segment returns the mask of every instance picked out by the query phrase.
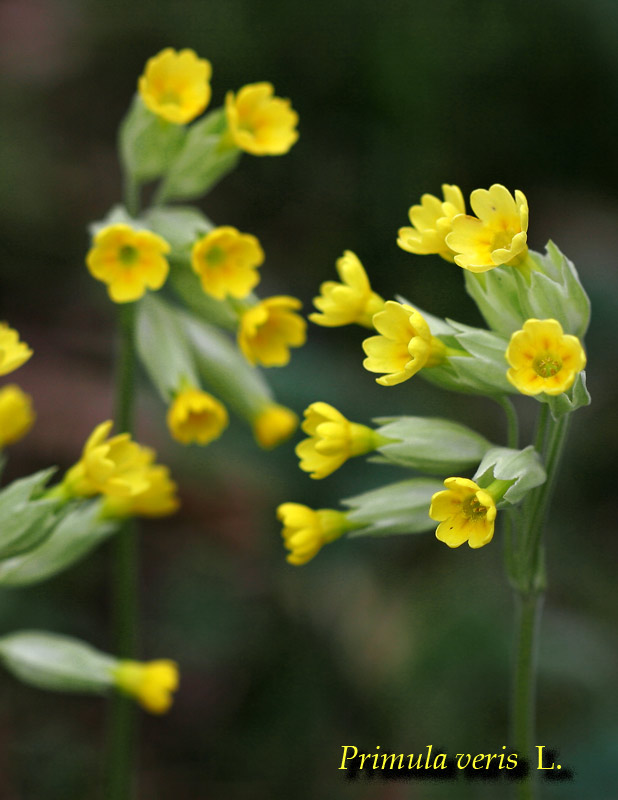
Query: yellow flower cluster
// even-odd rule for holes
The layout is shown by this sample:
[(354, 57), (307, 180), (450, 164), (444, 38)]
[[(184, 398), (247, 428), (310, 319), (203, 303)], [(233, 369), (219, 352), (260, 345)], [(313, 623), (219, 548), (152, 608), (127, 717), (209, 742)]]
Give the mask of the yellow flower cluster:
[(123, 660), (113, 669), (113, 676), (116, 687), (126, 694), (135, 697), (143, 708), (153, 714), (162, 714), (168, 711), (172, 703), (172, 694), (179, 688), (179, 673), (177, 664), (173, 661), (164, 659), (143, 663), (130, 660)]

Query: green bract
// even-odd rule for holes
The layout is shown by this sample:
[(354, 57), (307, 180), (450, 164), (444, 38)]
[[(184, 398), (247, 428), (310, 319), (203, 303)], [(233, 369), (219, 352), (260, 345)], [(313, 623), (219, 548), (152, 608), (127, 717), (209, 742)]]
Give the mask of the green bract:
[(502, 496), (502, 500), (511, 505), (517, 503), (532, 489), (544, 483), (546, 479), (546, 474), (540, 458), (534, 447), (531, 445), (521, 450), (497, 447), (490, 449), (483, 458), (473, 478), (476, 483), (482, 488), (486, 488), (495, 480), (512, 482)]
[(61, 503), (60, 498), (49, 498), (33, 499), (43, 488), (51, 476), (56, 471), (54, 467), (15, 481), (0, 491), (0, 559), (6, 559), (27, 552), (42, 543), (50, 534), (58, 518), (56, 512)]
[(187, 127), (166, 121), (147, 109), (140, 97), (136, 94), (132, 104), (120, 127), (119, 143), (121, 159), (125, 170), (137, 182), (146, 182), (162, 176), (169, 168), (171, 163), (182, 147), (187, 137)]

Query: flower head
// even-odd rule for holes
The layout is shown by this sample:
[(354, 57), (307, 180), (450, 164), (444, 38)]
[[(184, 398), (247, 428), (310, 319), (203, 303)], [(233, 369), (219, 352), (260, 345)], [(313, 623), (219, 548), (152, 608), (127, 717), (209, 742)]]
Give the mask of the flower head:
[(252, 425), (255, 438), (259, 445), (265, 449), (272, 449), (292, 436), (298, 425), (298, 417), (294, 412), (283, 406), (276, 404), (269, 404), (254, 419)]
[(160, 117), (172, 123), (181, 124), (188, 123), (202, 113), (209, 103), (211, 95), (210, 79), (212, 72), (210, 61), (199, 58), (193, 50), (187, 49), (178, 52), (171, 48), (166, 48), (147, 61), (144, 72), (138, 82), (138, 91), (147, 108)]
[(107, 285), (110, 298), (115, 302), (120, 303), (132, 302), (142, 297), (147, 288), (154, 290), (160, 289), (167, 278), (169, 266), (165, 256), (170, 250), (169, 244), (161, 237), (149, 231), (143, 230), (136, 230), (125, 224), (115, 224), (104, 228), (96, 234), (93, 245), (86, 256), (86, 264), (93, 277)]
[(101, 513), (103, 518), (124, 518), (133, 516), (148, 517), (159, 517), (171, 515), (177, 511), (180, 505), (177, 495), (177, 484), (171, 479), (169, 470), (166, 466), (155, 464), (146, 468), (145, 477), (148, 482), (148, 487), (140, 493), (130, 497), (106, 496)]
[(308, 318), (313, 322), (326, 327), (336, 327), (355, 323), (371, 328), (373, 315), (384, 308), (384, 300), (376, 293), (372, 291), (365, 269), (354, 252), (347, 250), (342, 257), (337, 260), (336, 266), (341, 282), (329, 281), (322, 283), (320, 287), (321, 296), (315, 298), (313, 302), (320, 313), (311, 313)]
[(213, 230), (195, 242), (191, 255), (192, 268), (200, 278), (202, 287), (206, 293), (220, 300), (229, 295), (236, 298), (244, 298), (259, 282), (259, 275), (256, 269), (264, 262), (264, 253), (257, 238), (250, 234), (240, 233), (235, 227), (223, 226)]
[(290, 564), (297, 565), (305, 564), (317, 554), (324, 544), (334, 541), (346, 532), (349, 528), (345, 513), (330, 509), (314, 510), (306, 506), (295, 503), (284, 503), (277, 508), (277, 517), (283, 524), (282, 534), (285, 548), (290, 551), (286, 559)]
[(33, 426), (35, 419), (31, 396), (25, 393), (16, 385), (12, 384), (3, 387), (0, 391), (0, 448), (15, 443), (25, 436)]
[(157, 660), (145, 663), (123, 659), (114, 669), (113, 674), (115, 685), (124, 693), (135, 697), (143, 708), (153, 714), (161, 714), (168, 711), (172, 703), (172, 693), (178, 689), (179, 683), (179, 674), (177, 664), (170, 660)]
[(391, 386), (401, 383), (416, 374), (421, 368), (434, 366), (441, 362), (446, 348), (439, 340), (432, 336), (428, 325), (420, 313), (408, 305), (392, 301), (386, 301), (384, 309), (373, 317), (373, 324), (380, 335), (368, 338), (362, 344), (367, 357), (362, 364), (368, 371), (388, 373), (375, 380), (381, 385)]
[(524, 323), (523, 329), (512, 334), (506, 353), (506, 358), (510, 366), (507, 375), (508, 380), (522, 393), (528, 395), (537, 395), (543, 392), (549, 395), (558, 395), (568, 390), (572, 385), (578, 372), (585, 368), (586, 356), (578, 337), (564, 334), (561, 324), (555, 319), (544, 320), (530, 319)]
[(266, 367), (275, 366), (285, 366), (290, 360), (290, 347), (301, 347), (306, 342), (306, 322), (297, 312), (302, 306), (301, 301), (293, 297), (285, 296), (275, 296), (261, 301), (244, 312), (240, 320), (238, 332), (238, 342), (240, 350), (251, 364), (259, 363)]
[(273, 85), (267, 82), (245, 85), (235, 96), (233, 92), (226, 94), (225, 109), (230, 134), (237, 147), (254, 155), (278, 155), (287, 153), (298, 138), (296, 127), (298, 120), (298, 115), (292, 108), (289, 100), (275, 97)]
[(324, 402), (317, 402), (310, 405), (304, 412), (305, 418), (301, 428), (309, 437), (298, 444), (295, 451), (300, 460), (299, 466), (303, 471), (311, 473), (310, 477), (317, 479), (325, 478), (339, 468), (348, 458), (371, 452), (378, 444), (378, 436), (371, 428), (348, 420), (334, 407)]
[(449, 261), (453, 261), (454, 253), (445, 240), (447, 235), (451, 232), (453, 220), (457, 215), (465, 214), (465, 204), (461, 191), (457, 185), (442, 184), (444, 201), (430, 194), (424, 194), (421, 198), (421, 204), (412, 206), (409, 210), (409, 217), (413, 227), (403, 227), (399, 229), (397, 244), (404, 250), (418, 255), (437, 254)]
[(478, 189), (472, 192), (470, 198), (470, 205), (477, 216), (461, 215), (455, 218), (452, 223), (452, 232), (447, 235), (446, 243), (455, 253), (454, 261), (460, 266), (472, 272), (479, 273), (487, 271), (501, 265), (517, 266), (525, 260), (527, 253), (528, 206), (526, 198), (521, 191), (515, 190), (515, 198), (503, 185), (495, 184), (488, 190)]
[(429, 512), (429, 516), (440, 523), (436, 531), (436, 537), (453, 549), (467, 541), (471, 548), (479, 548), (490, 542), (493, 536), (497, 511), (494, 499), (487, 491), (482, 489), (473, 481), (465, 478), (452, 477), (443, 481), (447, 491), (440, 491), (433, 495)]
[(173, 438), (184, 444), (197, 443), (201, 445), (205, 445), (218, 438), (227, 427), (229, 419), (227, 411), (221, 402), (208, 393), (195, 388), (188, 388), (180, 391), (175, 397), (167, 412), (167, 424)]
[(17, 331), (9, 327), (6, 323), (2, 322), (0, 325), (0, 375), (5, 375), (15, 370), (26, 362), (31, 356), (33, 351), (23, 342), (19, 340), (19, 335)]

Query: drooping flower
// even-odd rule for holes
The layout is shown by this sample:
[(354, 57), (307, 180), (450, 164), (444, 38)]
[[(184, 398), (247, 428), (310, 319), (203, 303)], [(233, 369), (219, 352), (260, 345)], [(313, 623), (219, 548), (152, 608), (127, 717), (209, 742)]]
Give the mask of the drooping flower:
[(317, 479), (325, 478), (339, 468), (348, 458), (365, 454), (375, 449), (380, 444), (380, 437), (373, 429), (361, 424), (350, 422), (334, 407), (324, 402), (314, 402), (304, 411), (305, 419), (301, 426), (303, 431), (310, 436), (298, 444), (295, 451), (300, 460), (299, 466), (303, 471), (311, 473), (310, 477)]
[(0, 389), (0, 449), (18, 441), (26, 435), (32, 427), (36, 416), (33, 409), (32, 398), (21, 390), (17, 385), (11, 384)]
[(211, 93), (210, 81), (212, 70), (210, 61), (199, 58), (193, 50), (185, 49), (178, 52), (171, 48), (166, 48), (147, 61), (144, 72), (138, 82), (138, 91), (146, 107), (161, 118), (175, 124), (185, 124), (191, 121), (204, 111), (210, 101)]
[(327, 281), (321, 284), (320, 289), (321, 295), (312, 301), (320, 313), (311, 313), (308, 318), (313, 322), (326, 327), (335, 327), (356, 323), (372, 329), (372, 316), (384, 308), (384, 300), (372, 290), (364, 267), (354, 252), (346, 250), (343, 256), (336, 261), (336, 266), (341, 282)]
[(33, 351), (29, 348), (27, 344), (19, 340), (19, 335), (17, 331), (9, 327), (7, 323), (2, 322), (0, 325), (0, 375), (5, 375), (11, 373), (25, 363), (32, 355)]
[(238, 148), (254, 155), (278, 155), (287, 153), (298, 138), (296, 127), (298, 120), (298, 115), (292, 108), (289, 100), (274, 96), (274, 87), (268, 82), (245, 85), (235, 96), (233, 92), (226, 94), (225, 109), (229, 131), (233, 141)]
[(507, 372), (507, 377), (511, 384), (522, 393), (528, 395), (536, 395), (543, 393), (550, 395), (560, 395), (572, 386), (576, 376), (586, 365), (586, 355), (578, 337), (564, 333), (561, 325), (557, 320), (551, 319), (543, 320), (529, 319), (524, 324), (522, 329), (512, 334), (506, 353), (506, 358), (510, 366)]
[(136, 698), (143, 708), (153, 714), (161, 714), (168, 711), (172, 703), (172, 693), (178, 689), (179, 683), (179, 673), (177, 665), (174, 661), (163, 659), (144, 663), (130, 660), (121, 660), (113, 670), (113, 676), (116, 687), (124, 693)]
[(452, 232), (447, 235), (446, 244), (455, 252), (454, 261), (460, 266), (472, 272), (479, 273), (487, 271), (501, 265), (518, 266), (525, 261), (527, 254), (528, 203), (524, 194), (520, 190), (515, 190), (515, 198), (503, 185), (493, 184), (489, 190), (477, 189), (471, 193), (470, 204), (476, 216), (462, 215), (455, 218), (452, 223)]
[(375, 315), (373, 319), (374, 326), (380, 335), (367, 338), (362, 345), (367, 356), (362, 365), (370, 372), (388, 373), (375, 380), (381, 385), (392, 386), (407, 380), (423, 368), (437, 365), (443, 360), (446, 350), (445, 345), (432, 335), (429, 326), (420, 313), (411, 306), (393, 301), (387, 301), (383, 310)]
[(170, 475), (169, 469), (163, 465), (155, 464), (147, 467), (145, 476), (148, 481), (148, 488), (131, 497), (107, 496), (104, 501), (101, 512), (102, 518), (124, 518), (133, 516), (146, 517), (159, 517), (171, 515), (177, 511), (180, 505), (177, 495), (177, 485)]
[(192, 249), (191, 260), (192, 268), (200, 278), (202, 287), (206, 293), (222, 301), (228, 295), (238, 299), (245, 298), (259, 282), (260, 278), (257, 269), (264, 261), (264, 253), (258, 239), (251, 234), (241, 233), (233, 226), (223, 226), (215, 229), (196, 241)]
[(290, 361), (290, 347), (301, 347), (306, 342), (306, 322), (297, 312), (302, 306), (301, 300), (288, 296), (275, 296), (263, 300), (245, 311), (240, 318), (238, 333), (238, 346), (251, 365), (259, 363), (266, 367), (277, 366), (284, 366)]
[(272, 449), (292, 436), (298, 425), (298, 416), (288, 408), (277, 404), (269, 404), (254, 419), (252, 423), (254, 436), (259, 445), (265, 449)]
[(283, 524), (282, 534), (285, 548), (290, 551), (286, 558), (289, 563), (295, 565), (301, 565), (306, 563), (314, 557), (324, 545), (337, 539), (350, 529), (345, 513), (330, 509), (313, 510), (307, 506), (295, 503), (284, 503), (277, 508), (277, 517)]
[(437, 254), (451, 263), (454, 259), (454, 253), (445, 240), (448, 234), (451, 233), (453, 220), (457, 215), (465, 214), (465, 203), (460, 189), (457, 185), (442, 184), (443, 200), (431, 194), (424, 194), (421, 198), (421, 204), (412, 206), (409, 210), (409, 217), (413, 227), (403, 227), (399, 229), (397, 244), (404, 250), (418, 255)]
[(96, 234), (93, 244), (86, 257), (86, 264), (93, 277), (107, 285), (110, 298), (115, 302), (120, 303), (132, 302), (142, 297), (147, 289), (158, 290), (163, 286), (169, 271), (169, 265), (165, 256), (170, 250), (169, 244), (161, 237), (147, 230), (136, 230), (125, 224), (115, 224), (104, 228)]
[(201, 445), (205, 445), (218, 438), (228, 425), (229, 417), (226, 409), (221, 402), (208, 393), (191, 386), (178, 392), (168, 410), (167, 417), (167, 424), (173, 438), (184, 444), (196, 443)]
[(446, 489), (433, 495), (429, 512), (431, 518), (440, 522), (436, 531), (436, 537), (452, 548), (458, 547), (467, 541), (471, 548), (479, 548), (490, 542), (493, 537), (495, 520), (497, 511), (494, 499), (488, 491), (481, 489), (473, 480), (452, 476), (444, 481)]

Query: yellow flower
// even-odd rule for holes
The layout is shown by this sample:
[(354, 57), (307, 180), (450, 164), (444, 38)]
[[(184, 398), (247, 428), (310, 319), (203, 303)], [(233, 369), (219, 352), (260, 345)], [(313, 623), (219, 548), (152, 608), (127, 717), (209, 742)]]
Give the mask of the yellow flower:
[(162, 288), (168, 274), (169, 266), (165, 256), (170, 250), (169, 244), (161, 237), (149, 231), (143, 230), (136, 230), (125, 224), (114, 224), (103, 229), (96, 234), (93, 245), (87, 255), (86, 264), (93, 277), (107, 285), (110, 298), (115, 302), (120, 303), (132, 302), (142, 297), (147, 288), (155, 290)]
[(501, 265), (517, 266), (525, 261), (527, 254), (528, 203), (522, 191), (516, 190), (514, 198), (506, 188), (499, 184), (493, 184), (489, 190), (477, 189), (470, 194), (470, 205), (477, 216), (461, 215), (453, 219), (452, 232), (446, 236), (446, 244), (456, 253), (454, 260), (461, 267), (476, 273), (484, 272)]
[(264, 262), (264, 253), (257, 238), (250, 234), (240, 233), (236, 228), (229, 226), (222, 226), (208, 233), (194, 244), (191, 256), (192, 267), (201, 280), (202, 287), (206, 293), (220, 300), (229, 295), (238, 299), (246, 297), (259, 282), (260, 278), (257, 269)]
[(205, 110), (211, 98), (210, 80), (212, 72), (211, 65), (208, 60), (198, 58), (194, 50), (186, 49), (178, 52), (169, 47), (147, 61), (143, 75), (139, 78), (138, 85), (139, 94), (147, 108), (160, 117), (172, 123), (183, 124), (190, 122)]
[(168, 410), (167, 417), (167, 424), (173, 438), (184, 444), (197, 443), (201, 445), (205, 445), (218, 438), (228, 425), (229, 419), (227, 411), (221, 402), (208, 393), (195, 388), (188, 388), (178, 392)]
[(350, 422), (334, 407), (324, 402), (315, 402), (304, 411), (305, 419), (301, 426), (303, 431), (311, 437), (302, 441), (297, 446), (295, 451), (300, 460), (299, 466), (303, 471), (311, 473), (310, 478), (321, 479), (333, 473), (349, 458), (367, 453), (375, 449), (379, 443), (379, 436), (370, 428), (361, 424)]
[(290, 359), (289, 348), (302, 346), (306, 340), (306, 321), (295, 312), (302, 307), (301, 301), (291, 296), (276, 296), (263, 300), (245, 311), (240, 319), (238, 334), (238, 346), (251, 365), (259, 363), (266, 367), (286, 365)]
[(468, 541), (470, 548), (479, 548), (490, 542), (493, 536), (497, 511), (494, 499), (487, 491), (482, 489), (472, 480), (458, 477), (450, 477), (443, 482), (447, 490), (438, 492), (432, 496), (429, 516), (440, 523), (436, 531), (436, 537), (453, 549)]
[(25, 343), (20, 341), (18, 332), (3, 322), (0, 325), (0, 375), (5, 375), (15, 370), (26, 362), (31, 356), (33, 351)]
[(25, 393), (16, 385), (10, 384), (0, 389), (0, 448), (15, 443), (25, 436), (33, 426), (35, 419), (31, 396)]
[(81, 459), (67, 473), (63, 482), (64, 490), (68, 496), (91, 496), (99, 493), (112, 496), (133, 497), (148, 490), (150, 486), (149, 470), (154, 459), (154, 452), (132, 441), (128, 433), (119, 434), (109, 439), (107, 437), (113, 425), (112, 421), (106, 421), (97, 426), (86, 442)]
[(259, 445), (265, 449), (272, 449), (290, 437), (298, 427), (298, 417), (292, 410), (280, 405), (272, 404), (265, 407), (254, 419), (252, 425), (255, 438)]
[(128, 660), (123, 660), (114, 668), (113, 673), (115, 684), (122, 692), (135, 697), (143, 708), (153, 714), (161, 714), (168, 711), (172, 703), (172, 693), (178, 689), (179, 683), (178, 665), (172, 660), (157, 660), (145, 663)]
[(285, 548), (290, 551), (286, 558), (289, 563), (295, 565), (301, 565), (307, 563), (317, 554), (324, 544), (334, 541), (349, 529), (345, 513), (330, 509), (323, 509), (315, 511), (304, 505), (293, 503), (284, 503), (277, 508), (277, 517), (283, 524), (282, 534)]
[(418, 255), (437, 254), (451, 263), (454, 259), (454, 253), (445, 240), (447, 235), (451, 232), (453, 220), (457, 215), (465, 214), (465, 204), (461, 191), (457, 185), (442, 184), (444, 201), (430, 194), (424, 194), (421, 198), (421, 204), (412, 206), (409, 210), (409, 217), (413, 227), (403, 227), (399, 229), (397, 244), (404, 250)]
[(123, 518), (132, 516), (151, 517), (160, 517), (170, 515), (177, 511), (180, 504), (176, 494), (177, 486), (170, 476), (169, 470), (166, 466), (155, 464), (145, 469), (145, 477), (148, 482), (148, 488), (132, 497), (106, 496), (101, 513), (102, 518)]
[(263, 82), (244, 86), (235, 97), (233, 92), (228, 92), (225, 102), (225, 110), (230, 134), (237, 147), (254, 155), (278, 155), (287, 153), (298, 138), (298, 133), (295, 128), (298, 122), (298, 115), (292, 108), (289, 100), (273, 96), (274, 89), (271, 83)]
[(367, 357), (362, 364), (368, 371), (388, 373), (376, 380), (380, 385), (391, 386), (401, 383), (416, 374), (421, 368), (435, 366), (443, 360), (446, 349), (444, 344), (432, 336), (428, 325), (420, 313), (408, 305), (392, 301), (387, 301), (383, 310), (375, 315), (373, 319), (374, 326), (381, 335), (368, 338), (362, 344)]
[(384, 307), (384, 300), (376, 293), (372, 291), (367, 275), (362, 264), (354, 252), (346, 250), (343, 256), (337, 260), (336, 266), (341, 282), (328, 281), (321, 284), (320, 288), (321, 296), (315, 298), (313, 302), (320, 313), (313, 313), (308, 316), (312, 322), (327, 327), (336, 327), (356, 323), (372, 329), (372, 316)]
[(506, 358), (510, 366), (507, 375), (508, 380), (522, 393), (528, 395), (537, 395), (543, 392), (549, 395), (559, 395), (571, 387), (578, 372), (585, 368), (586, 356), (578, 337), (564, 334), (561, 324), (553, 319), (544, 320), (530, 319), (524, 323), (523, 329), (512, 334), (506, 353)]

